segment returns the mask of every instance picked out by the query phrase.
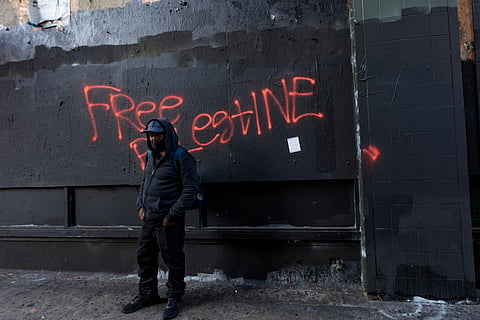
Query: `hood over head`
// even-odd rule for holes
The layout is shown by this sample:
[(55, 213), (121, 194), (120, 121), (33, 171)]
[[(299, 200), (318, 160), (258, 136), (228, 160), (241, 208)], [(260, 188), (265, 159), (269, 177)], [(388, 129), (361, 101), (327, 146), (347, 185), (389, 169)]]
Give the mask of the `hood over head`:
[(173, 126), (168, 119), (164, 118), (154, 118), (149, 120), (143, 132), (147, 134), (147, 145), (149, 149), (153, 151), (150, 139), (148, 137), (148, 132), (162, 132), (162, 128), (164, 135), (166, 150), (167, 153), (173, 155), (178, 147), (178, 136)]

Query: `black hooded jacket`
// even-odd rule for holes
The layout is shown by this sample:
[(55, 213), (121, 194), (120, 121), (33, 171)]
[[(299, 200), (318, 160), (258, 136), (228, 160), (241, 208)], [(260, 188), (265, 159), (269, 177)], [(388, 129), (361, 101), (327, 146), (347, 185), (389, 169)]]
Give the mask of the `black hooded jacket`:
[(145, 208), (145, 220), (160, 220), (168, 215), (169, 220), (174, 221), (184, 218), (186, 210), (192, 205), (196, 198), (199, 183), (196, 168), (196, 160), (186, 150), (181, 153), (176, 165), (174, 163), (174, 156), (175, 152), (179, 146), (178, 141), (178, 137), (172, 125), (167, 119), (161, 118), (157, 118), (149, 121), (157, 121), (164, 127), (164, 133), (166, 149), (166, 154), (163, 156), (159, 155), (154, 152), (150, 141), (147, 134), (147, 142), (148, 148), (153, 151), (147, 158), (143, 175), (137, 199), (137, 204), (138, 208)]

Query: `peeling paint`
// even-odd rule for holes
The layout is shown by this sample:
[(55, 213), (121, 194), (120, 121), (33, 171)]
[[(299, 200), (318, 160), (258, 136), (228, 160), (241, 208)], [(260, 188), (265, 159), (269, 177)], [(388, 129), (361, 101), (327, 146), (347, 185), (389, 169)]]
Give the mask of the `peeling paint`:
[[(71, 0), (71, 11), (74, 12), (78, 10), (102, 10), (111, 8), (115, 8), (124, 7), (131, 0), (110, 0), (106, 1), (102, 0), (91, 0), (87, 1), (83, 0)], [(148, 1), (151, 2), (153, 1)]]
[[(138, 43), (145, 37), (158, 35), (170, 32), (190, 32), (194, 41), (214, 42), (218, 40), (217, 35), (239, 31), (248, 33), (268, 29), (276, 29), (301, 25), (321, 30), (326, 27), (336, 30), (348, 28), (347, 21), (340, 23), (327, 16), (328, 12), (316, 9), (312, 5), (304, 7), (304, 11), (310, 13), (297, 19), (294, 11), (285, 9), (285, 3), (278, 3), (271, 5), (266, 2), (251, 2), (243, 3), (241, 10), (231, 3), (217, 0), (213, 1), (191, 2), (166, 1), (144, 2), (136, 1), (126, 2), (123, 8), (111, 8), (103, 10), (75, 10), (75, 0), (71, 0), (72, 7), (69, 25), (62, 29), (37, 30), (25, 24), (28, 22), (28, 4), (25, 9), (26, 17), (21, 25), (17, 25), (9, 30), (0, 30), (0, 43), (2, 47), (0, 54), (0, 64), (10, 61), (28, 60), (34, 57), (36, 47), (41, 46), (48, 48), (58, 47), (66, 51), (74, 50), (80, 47), (95, 47), (99, 45), (130, 45)], [(269, 12), (279, 12), (274, 21), (270, 18)]]
[(475, 62), (474, 33), (473, 17), (472, 6), (472, 0), (466, 0), (462, 1), (459, 1), (458, 8), (459, 31), (460, 35), (460, 48), (461, 60), (464, 61), (470, 60)]
[[(29, 20), (29, 7), (30, 1), (12, 0), (10, 1), (3, 1), (0, 5), (0, 26), (11, 27), (26, 24)], [(131, 2), (131, 0), (110, 0), (106, 1), (100, 0), (70, 0), (70, 12), (73, 13), (83, 10), (90, 11), (97, 11), (115, 8), (123, 8)], [(148, 6), (155, 2), (159, 2), (159, 0), (139, 0), (135, 1), (145, 6)], [(177, 6), (184, 7), (188, 2), (179, 2)]]
[(7, 27), (11, 27), (16, 25), (25, 24), (28, 22), (29, 10), (29, 5), (28, 1), (22, 1), (16, 0), (18, 1), (2, 1), (0, 4), (0, 25)]

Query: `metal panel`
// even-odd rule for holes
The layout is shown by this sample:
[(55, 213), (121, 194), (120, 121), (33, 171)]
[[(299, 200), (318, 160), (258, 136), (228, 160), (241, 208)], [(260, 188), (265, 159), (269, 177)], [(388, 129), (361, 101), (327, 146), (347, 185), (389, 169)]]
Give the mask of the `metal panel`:
[(332, 181), (328, 182), (310, 181), (295, 182), (219, 183), (205, 186), (205, 205), (203, 225), (208, 227), (215, 226), (245, 226), (256, 227), (261, 226), (284, 227), (295, 227), (356, 228), (356, 211), (355, 207), (353, 181)]
[(126, 187), (104, 187), (76, 188), (75, 200), (76, 206), (75, 211), (77, 224), (87, 226), (104, 226), (127, 225), (137, 225), (140, 223), (137, 215), (136, 198), (138, 190), (136, 187)]
[(64, 225), (66, 205), (65, 198), (65, 190), (62, 188), (51, 188), (47, 189), (14, 189), (4, 190), (0, 189), (0, 225)]
[(15, 268), (35, 270), (34, 269), (64, 271), (73, 270), (95, 272), (99, 271), (108, 272), (133, 272), (136, 270), (135, 253), (136, 240), (94, 239), (62, 239), (58, 238), (48, 239), (36, 239), (33, 241), (26, 239), (12, 239), (4, 238), (0, 243), (0, 252), (4, 258), (0, 261), (0, 268)]
[[(280, 269), (283, 266), (294, 263), (301, 263), (307, 265), (322, 265), (326, 266), (330, 263), (329, 258), (342, 258), (345, 263), (353, 262), (354, 266), (359, 258), (359, 251), (358, 243), (327, 243), (280, 241), (265, 240), (261, 241), (211, 242), (187, 240), (185, 248), (187, 263), (187, 275), (194, 275), (201, 273), (211, 273), (216, 269), (222, 269), (228, 277), (241, 277), (265, 279), (268, 272)], [(102, 238), (94, 239), (85, 239), (73, 238), (67, 239), (49, 238), (32, 240), (7, 238), (0, 242), (0, 256), (8, 258), (0, 260), (0, 268), (13, 269), (36, 269), (60, 271), (117, 272), (124, 273), (135, 273), (137, 267), (135, 261), (135, 255), (136, 239), (123, 239), (115, 240)], [(358, 281), (359, 275), (354, 273), (354, 281)], [(21, 250), (22, 255), (15, 254)]]

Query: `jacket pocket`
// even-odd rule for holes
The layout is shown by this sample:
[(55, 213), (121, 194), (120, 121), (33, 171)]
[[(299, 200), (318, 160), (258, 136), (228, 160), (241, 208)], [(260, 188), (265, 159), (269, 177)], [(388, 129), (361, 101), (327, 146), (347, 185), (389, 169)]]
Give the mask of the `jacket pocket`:
[(155, 207), (156, 211), (160, 211), (161, 210), (160, 206), (161, 200), (162, 199), (158, 198), (155, 203)]

